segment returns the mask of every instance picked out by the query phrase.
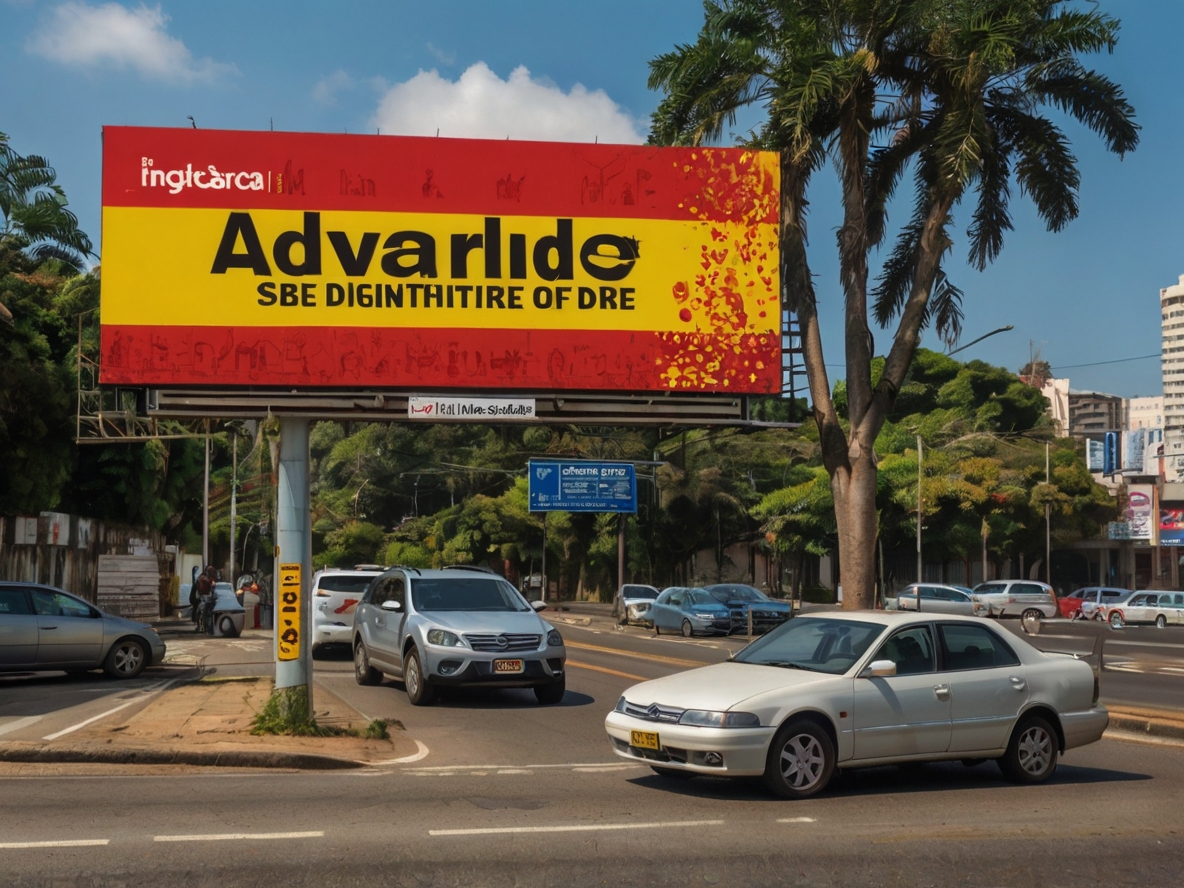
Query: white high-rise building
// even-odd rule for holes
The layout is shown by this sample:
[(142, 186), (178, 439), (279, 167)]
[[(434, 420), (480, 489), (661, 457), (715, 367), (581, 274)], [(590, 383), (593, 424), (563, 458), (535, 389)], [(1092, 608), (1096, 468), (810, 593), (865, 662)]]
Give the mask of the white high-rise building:
[(1161, 362), (1163, 385), (1164, 447), (1164, 474), (1167, 481), (1184, 481), (1184, 274), (1176, 285), (1161, 289), (1162, 339), (1162, 353)]

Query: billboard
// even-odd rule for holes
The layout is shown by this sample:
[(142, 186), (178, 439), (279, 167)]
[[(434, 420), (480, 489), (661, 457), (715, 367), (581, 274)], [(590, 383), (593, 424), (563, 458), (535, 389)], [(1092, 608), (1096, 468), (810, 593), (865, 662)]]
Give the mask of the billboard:
[(637, 502), (635, 467), (630, 463), (606, 463), (583, 461), (554, 461), (530, 460), (528, 464), (529, 511), (608, 512), (637, 513)]
[(1158, 528), (1153, 528), (1155, 489), (1153, 485), (1133, 484), (1129, 486), (1126, 519), (1130, 527), (1130, 539), (1144, 541), (1153, 541), (1153, 534)]
[(519, 389), (767, 393), (780, 389), (778, 212), (779, 174), (777, 155), (740, 149), (703, 149), (346, 135), (110, 127), (104, 129), (101, 378), (107, 384), (515, 390)]
[(1184, 546), (1184, 503), (1176, 502), (1166, 502), (1160, 505), (1159, 546)]

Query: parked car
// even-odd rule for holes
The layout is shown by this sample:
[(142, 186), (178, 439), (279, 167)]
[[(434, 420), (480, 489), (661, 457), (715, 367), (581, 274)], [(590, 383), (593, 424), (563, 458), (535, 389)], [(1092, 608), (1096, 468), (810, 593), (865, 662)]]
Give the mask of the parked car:
[(703, 588), (669, 587), (660, 594), (651, 607), (652, 622), (655, 633), (660, 634), (662, 630), (677, 632), (688, 638), (698, 634), (730, 634), (732, 626), (731, 612), (727, 605), (719, 601)]
[(384, 567), (366, 565), (354, 569), (328, 568), (315, 572), (310, 591), (313, 600), (312, 617), (313, 625), (310, 640), (312, 657), (316, 657), (325, 648), (335, 646), (349, 648), (353, 633), (354, 613), (359, 602), (374, 578), (382, 574)]
[(1136, 592), (1123, 601), (1106, 605), (1102, 612), (1104, 620), (1114, 628), (1120, 628), (1128, 624), (1153, 624), (1161, 629), (1169, 625), (1184, 625), (1184, 592)]
[(644, 584), (623, 584), (614, 599), (613, 615), (623, 626), (632, 623), (650, 624), (651, 620), (650, 610), (653, 603), (660, 593), (656, 587)]
[(1099, 587), (1095, 586), (1078, 589), (1059, 599), (1058, 604), (1061, 616), (1073, 619), (1093, 619), (1099, 606), (1116, 603), (1125, 600), (1134, 594), (1132, 590), (1110, 587)]
[(1021, 580), (997, 580), (977, 584), (971, 592), (990, 609), (987, 615), (995, 617), (1052, 618), (1058, 616), (1059, 610), (1055, 593), (1051, 587), (1046, 584), (1035, 581)]
[[(967, 587), (928, 583), (926, 584), (912, 584), (899, 592), (896, 599), (896, 609), (903, 611), (916, 611), (945, 614), (960, 614), (970, 616), (986, 616), (989, 612), (989, 606), (983, 602)], [(918, 609), (918, 589), (920, 593), (920, 606)]]
[(748, 632), (749, 611), (752, 615), (752, 628), (754, 633), (760, 634), (780, 625), (793, 616), (792, 604), (790, 602), (773, 600), (756, 588), (745, 584), (714, 584), (704, 587), (711, 595), (730, 609), (732, 632)]
[(1072, 655), (1045, 653), (986, 621), (970, 617), (872, 611), (801, 616), (758, 638), (729, 661), (634, 685), (623, 694), (604, 722), (614, 751), (621, 758), (650, 765), (660, 775), (761, 776), (775, 795), (803, 799), (824, 790), (837, 769), (946, 759), (973, 764), (995, 758), (1006, 776), (1019, 783), (1040, 783), (1053, 775), (1060, 753), (1099, 740), (1108, 723), (1108, 711), (1098, 703), (1097, 669)]
[(115, 678), (128, 679), (137, 677), (146, 666), (161, 664), (167, 648), (158, 633), (147, 624), (108, 614), (79, 598), (54, 587), (30, 583), (0, 582), (0, 672), (19, 672), (45, 670), (64, 670), (70, 673), (79, 673), (101, 668)]
[(541, 600), (529, 604), (513, 585), (491, 571), (467, 566), (433, 570), (404, 567), (391, 569), (372, 579), (355, 612), (352, 640), (356, 681), (363, 685), (380, 684), (384, 673), (402, 680), (412, 705), (430, 705), (441, 686), (532, 688), (540, 705), (558, 703), (565, 694), (565, 646), (560, 633), (536, 613), (547, 606)]

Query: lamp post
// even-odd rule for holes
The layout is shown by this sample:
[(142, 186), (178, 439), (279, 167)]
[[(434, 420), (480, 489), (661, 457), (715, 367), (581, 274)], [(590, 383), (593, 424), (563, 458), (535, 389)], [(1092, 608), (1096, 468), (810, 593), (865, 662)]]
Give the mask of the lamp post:
[(998, 333), (1010, 331), (1014, 329), (1013, 325), (1007, 325), (993, 330), (975, 339), (970, 342), (951, 350), (947, 352), (947, 356), (951, 356), (956, 353), (972, 346)]

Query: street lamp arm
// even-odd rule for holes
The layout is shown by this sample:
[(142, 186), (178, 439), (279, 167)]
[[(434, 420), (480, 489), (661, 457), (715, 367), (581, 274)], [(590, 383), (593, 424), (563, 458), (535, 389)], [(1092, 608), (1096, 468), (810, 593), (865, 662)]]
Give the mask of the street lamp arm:
[(947, 352), (947, 356), (951, 356), (956, 353), (972, 346), (991, 336), (1014, 329), (1013, 325), (1009, 325), (993, 330), (977, 338), (966, 344)]

